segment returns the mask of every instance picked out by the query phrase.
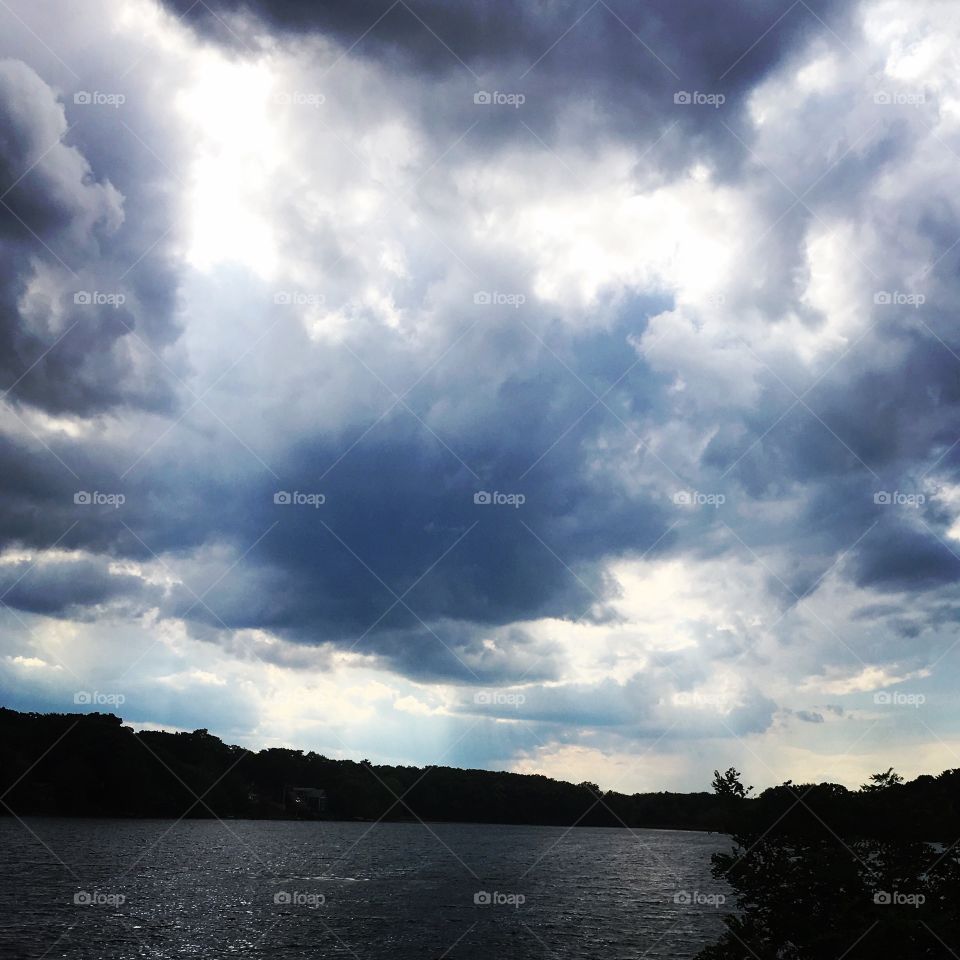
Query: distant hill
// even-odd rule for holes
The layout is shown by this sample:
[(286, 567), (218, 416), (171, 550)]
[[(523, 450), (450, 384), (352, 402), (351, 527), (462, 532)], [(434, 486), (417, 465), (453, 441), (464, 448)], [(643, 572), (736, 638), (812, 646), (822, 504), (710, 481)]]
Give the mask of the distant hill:
[(253, 752), (227, 744), (203, 729), (191, 733), (135, 732), (114, 714), (25, 714), (0, 707), (0, 812), (35, 815), (146, 817), (304, 818), (412, 820), (559, 825), (652, 827), (721, 830), (728, 802), (710, 793), (661, 793), (628, 795), (601, 791), (595, 784), (572, 784), (543, 776), (438, 767), (391, 766), (331, 759), (312, 752), (275, 748)]

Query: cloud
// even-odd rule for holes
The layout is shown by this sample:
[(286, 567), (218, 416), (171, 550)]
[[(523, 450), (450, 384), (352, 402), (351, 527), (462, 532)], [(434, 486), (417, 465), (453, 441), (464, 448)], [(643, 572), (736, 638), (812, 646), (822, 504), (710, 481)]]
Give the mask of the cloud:
[[(960, 27), (902, 3), (757, 5), (733, 14), (714, 5), (609, 6), (290, 4), (102, 8), (109, 30), (68, 16), (55, 61), (35, 55), (0, 65), (0, 245), (1, 500), (4, 604), (50, 634), (12, 633), (10, 656), (87, 668), (89, 654), (137, 637), (137, 722), (205, 726), (194, 708), (201, 689), (224, 728), (292, 743), (293, 733), (373, 744), (375, 724), (403, 715), (391, 748), (409, 732), (421, 759), (477, 722), (463, 762), (596, 766), (662, 736), (665, 751), (774, 736), (838, 737), (822, 693), (853, 699), (901, 677), (937, 684), (947, 674), (957, 595), (956, 298), (955, 107), (960, 81), (937, 32)], [(350, 719), (338, 724), (307, 708), (319, 690)], [(357, 691), (376, 681), (391, 691), (378, 699), (336, 695), (341, 680)], [(477, 90), (524, 94), (524, 103), (473, 103)], [(724, 104), (674, 102), (679, 91), (725, 94)], [(473, 694), (489, 687), (525, 701), (479, 704)], [(24, 12), (36, 33), (50, 35), (44, 12)], [(236, 677), (239, 691), (208, 684), (204, 676)], [(303, 718), (280, 708), (278, 690), (298, 703)], [(693, 777), (673, 756), (661, 770)]]
[(154, 307), (147, 284), (120, 289), (118, 264), (127, 251), (123, 249), (124, 198), (108, 179), (98, 179), (88, 160), (77, 147), (64, 143), (69, 131), (64, 108), (54, 91), (24, 62), (8, 59), (0, 62), (0, 108), (5, 132), (0, 145), (0, 177), (4, 185), (0, 224), (4, 266), (0, 278), (0, 348), (6, 401), (33, 405), (49, 412), (82, 415), (127, 402), (155, 408), (171, 404), (170, 392), (150, 379), (156, 368), (141, 344), (154, 338), (148, 328), (134, 344), (134, 330), (148, 326), (141, 315)]
[(0, 593), (5, 603), (22, 611), (83, 619), (95, 615), (95, 611), (124, 601), (129, 613), (136, 614), (159, 601), (159, 592), (134, 574), (111, 570), (109, 561), (102, 557), (66, 556), (19, 558), (0, 564)]
[[(588, 6), (566, 2), (535, 8), (517, 1), (491, 6), (476, 0), (453, 7), (435, 0), (411, 5), (380, 0), (318, 5), (296, 1), (275, 4), (229, 0), (216, 4), (191, 6), (187, 0), (173, 0), (169, 6), (207, 35), (245, 50), (256, 49), (266, 30), (293, 38), (320, 37), (356, 58), (368, 58), (398, 73), (415, 72), (436, 79), (459, 73), (478, 83), (487, 79), (514, 84), (549, 129), (569, 103), (585, 100), (593, 104), (596, 128), (626, 130), (671, 113), (677, 90), (725, 92), (735, 111), (747, 92), (767, 73), (788, 58), (827, 21), (842, 33), (848, 15), (841, 5), (821, 1), (786, 11), (773, 2), (757, 3), (731, 17), (715, 5), (702, 2), (680, 8), (668, 3), (652, 3), (638, 10), (604, 2)], [(673, 114), (691, 135), (715, 136), (695, 109)]]

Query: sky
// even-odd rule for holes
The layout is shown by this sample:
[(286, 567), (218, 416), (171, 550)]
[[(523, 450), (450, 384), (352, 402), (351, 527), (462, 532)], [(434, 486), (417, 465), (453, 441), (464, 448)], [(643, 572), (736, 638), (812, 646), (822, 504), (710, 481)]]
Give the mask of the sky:
[(0, 14), (0, 704), (20, 710), (116, 712), (136, 728), (207, 729), (233, 744), (309, 748), (332, 757), (535, 772), (623, 791), (708, 789), (714, 767), (736, 766), (753, 785), (827, 780), (854, 787), (890, 764), (909, 777), (960, 766), (960, 327), (960, 9), (929, 0), (692, 2), (285, 0), (95, 0), (82, 4), (5, 0)]

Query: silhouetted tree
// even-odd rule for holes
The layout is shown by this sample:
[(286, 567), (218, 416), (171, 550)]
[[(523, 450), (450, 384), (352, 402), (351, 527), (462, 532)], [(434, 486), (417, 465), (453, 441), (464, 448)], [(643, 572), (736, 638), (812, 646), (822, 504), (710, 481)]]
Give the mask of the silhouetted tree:
[(884, 790), (904, 784), (904, 778), (895, 772), (892, 766), (887, 771), (875, 774), (870, 777), (870, 782), (861, 786), (861, 791), (871, 791)]
[(744, 799), (753, 791), (754, 787), (744, 787), (741, 779), (741, 775), (734, 767), (730, 767), (722, 774), (715, 769), (712, 785), (715, 794), (722, 797), (733, 797), (739, 799)]

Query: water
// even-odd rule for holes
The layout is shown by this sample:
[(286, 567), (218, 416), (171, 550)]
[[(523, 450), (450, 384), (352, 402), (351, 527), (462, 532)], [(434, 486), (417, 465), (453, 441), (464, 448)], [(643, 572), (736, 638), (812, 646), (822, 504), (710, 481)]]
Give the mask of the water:
[[(355, 960), (467, 958), (688, 958), (721, 934), (721, 916), (731, 905), (708, 902), (728, 890), (709, 877), (709, 855), (730, 845), (723, 836), (670, 831), (449, 824), (378, 824), (326, 822), (73, 820), (37, 818), (21, 821), (0, 819), (0, 957), (87, 960), (114, 958), (270, 958), (274, 960), (339, 957)], [(689, 894), (694, 903), (675, 902), (676, 894)], [(484, 893), (495, 903), (474, 903)]]

